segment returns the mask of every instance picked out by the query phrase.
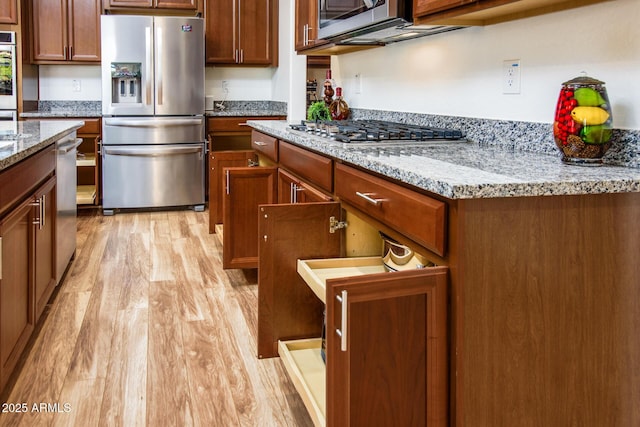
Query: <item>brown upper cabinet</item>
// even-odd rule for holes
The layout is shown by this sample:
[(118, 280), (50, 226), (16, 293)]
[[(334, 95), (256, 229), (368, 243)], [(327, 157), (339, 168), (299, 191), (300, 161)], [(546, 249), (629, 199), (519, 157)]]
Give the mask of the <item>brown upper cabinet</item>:
[(199, 9), (199, 0), (105, 0), (105, 9), (118, 8), (147, 8), (170, 9), (195, 10)]
[(218, 1), (207, 1), (205, 15), (206, 21), (206, 62), (210, 64), (230, 64), (252, 66), (277, 66), (277, 42), (278, 38), (277, 17), (278, 12), (276, 0), (216, 0)]
[(61, 61), (86, 62), (100, 62), (100, 26), (101, 0), (74, 1), (70, 0), (32, 0), (30, 4), (32, 24), (32, 60), (36, 63), (57, 63)]
[(318, 39), (318, 4), (317, 0), (296, 0), (295, 7), (295, 46), (296, 52), (314, 47), (318, 45), (326, 43), (326, 41)]
[(473, 3), (477, 3), (479, 0), (414, 0), (414, 11), (416, 16), (419, 16), (431, 13), (440, 12), (440, 11), (453, 9), (467, 4)]
[(3, 0), (0, 4), (0, 24), (17, 24), (17, 0)]
[(414, 24), (433, 24), (477, 26), (488, 25), (525, 18), (577, 7), (603, 2), (609, 0), (587, 0), (580, 2), (573, 2), (564, 0), (429, 0), (413, 0)]

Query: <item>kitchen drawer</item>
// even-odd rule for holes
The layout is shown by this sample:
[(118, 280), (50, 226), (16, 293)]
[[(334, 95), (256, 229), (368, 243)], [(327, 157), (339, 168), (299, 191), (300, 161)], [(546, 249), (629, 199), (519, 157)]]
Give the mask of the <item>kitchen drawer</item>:
[(56, 161), (55, 144), (54, 144), (8, 168), (0, 172), (0, 187), (2, 190), (0, 193), (0, 215), (24, 198), (41, 182), (55, 173)]
[(101, 119), (98, 118), (94, 119), (82, 118), (84, 119), (80, 119), (86, 124), (82, 127), (77, 130), (77, 134), (100, 134), (101, 130)]
[(331, 159), (325, 157), (288, 143), (284, 142), (280, 142), (279, 147), (279, 157), (281, 166), (325, 190), (331, 192), (333, 180), (333, 163)]
[(257, 152), (267, 157), (276, 162), (278, 161), (278, 143), (277, 139), (273, 137), (256, 131), (252, 131), (251, 142), (251, 147)]
[(335, 171), (335, 193), (341, 200), (350, 204), (439, 255), (444, 255), (446, 247), (446, 204), (437, 200), (342, 164), (336, 164)]

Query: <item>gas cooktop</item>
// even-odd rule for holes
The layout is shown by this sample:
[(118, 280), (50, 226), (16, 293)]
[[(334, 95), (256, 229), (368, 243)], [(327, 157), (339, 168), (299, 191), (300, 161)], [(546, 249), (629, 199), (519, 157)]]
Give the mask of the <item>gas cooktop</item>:
[(464, 141), (464, 135), (460, 130), (454, 129), (437, 128), (393, 122), (373, 120), (346, 120), (342, 121), (303, 121), (299, 124), (290, 124), (292, 129), (327, 137), (339, 142), (350, 143), (386, 143), (419, 142), (431, 142)]

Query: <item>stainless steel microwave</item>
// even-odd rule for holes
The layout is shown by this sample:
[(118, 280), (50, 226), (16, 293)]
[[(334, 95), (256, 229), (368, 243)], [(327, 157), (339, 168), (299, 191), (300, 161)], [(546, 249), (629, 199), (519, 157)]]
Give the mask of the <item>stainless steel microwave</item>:
[(401, 0), (319, 0), (319, 38), (324, 39), (330, 39), (333, 37), (356, 30), (365, 28), (374, 24), (379, 24), (397, 18), (401, 18), (406, 19), (404, 7), (405, 1)]
[(412, 26), (412, 0), (318, 0), (319, 15), (318, 30), (318, 38), (332, 41), (341, 44), (383, 44), (461, 28), (461, 27), (434, 25)]

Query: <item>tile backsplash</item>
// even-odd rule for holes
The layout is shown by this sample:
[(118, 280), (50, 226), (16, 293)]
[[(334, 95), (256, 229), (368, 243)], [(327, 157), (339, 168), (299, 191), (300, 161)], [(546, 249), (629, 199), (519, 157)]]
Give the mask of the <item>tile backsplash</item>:
[[(520, 150), (545, 154), (561, 157), (561, 153), (557, 148), (553, 139), (552, 124), (531, 122), (497, 120), (462, 117), (363, 109), (353, 108), (352, 113), (352, 119), (365, 119), (384, 120), (443, 128), (448, 127), (462, 130), (469, 141), (486, 146), (496, 146), (511, 150)], [(603, 162), (610, 164), (636, 168), (640, 168), (640, 130), (630, 130), (614, 129), (611, 147), (604, 157)]]

